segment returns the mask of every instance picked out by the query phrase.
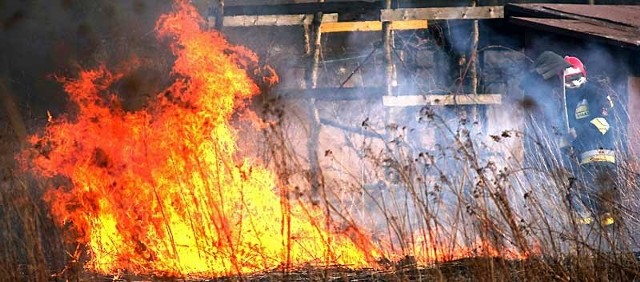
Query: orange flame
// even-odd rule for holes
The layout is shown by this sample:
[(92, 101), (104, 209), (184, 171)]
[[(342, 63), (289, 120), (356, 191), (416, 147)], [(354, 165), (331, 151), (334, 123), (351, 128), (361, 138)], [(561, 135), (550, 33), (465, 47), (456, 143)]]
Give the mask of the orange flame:
[(54, 215), (61, 223), (71, 224), (80, 241), (88, 246), (91, 259), (86, 266), (102, 273), (112, 273), (122, 269), (138, 273), (152, 273), (168, 275), (210, 275), (217, 276), (253, 272), (283, 266), (301, 265), (305, 263), (338, 264), (356, 267), (367, 265), (373, 251), (365, 252), (345, 235), (332, 234), (322, 225), (325, 221), (321, 212), (280, 197), (273, 174), (254, 162), (236, 156), (236, 133), (228, 122), (235, 109), (243, 106), (243, 100), (257, 94), (259, 89), (242, 68), (255, 61), (255, 55), (228, 44), (219, 33), (201, 30), (202, 21), (195, 9), (184, 2), (178, 2), (175, 12), (161, 17), (156, 28), (160, 35), (172, 39), (172, 50), (176, 58), (173, 72), (178, 78), (148, 109), (132, 112), (123, 112), (110, 88), (124, 74), (112, 73), (104, 67), (80, 72), (77, 80), (61, 79), (72, 102), (78, 107), (77, 118), (51, 120), (43, 136), (32, 136), (31, 141), (39, 153), (31, 159), (36, 171), (45, 177), (62, 176), (71, 182), (46, 194)]
[[(87, 246), (91, 260), (85, 266), (102, 273), (113, 273), (123, 269), (136, 273), (184, 276), (225, 276), (307, 264), (330, 265), (336, 264), (356, 268), (373, 266), (382, 255), (390, 259), (402, 258), (408, 251), (418, 262), (427, 263), (478, 255), (474, 248), (452, 247), (450, 243), (434, 242), (427, 235), (417, 235), (413, 247), (397, 252), (390, 244), (391, 240), (373, 240), (370, 232), (352, 224), (339, 233), (331, 232), (324, 214), (312, 206), (289, 201), (286, 187), (280, 187), (274, 175), (255, 161), (239, 157), (236, 151), (237, 132), (230, 125), (230, 117), (260, 90), (249, 76), (259, 76), (267, 83), (275, 83), (278, 76), (260, 73), (255, 54), (239, 46), (231, 46), (218, 32), (202, 30), (203, 22), (195, 9), (184, 1), (177, 1), (175, 12), (161, 17), (156, 27), (160, 36), (171, 40), (171, 48), (176, 58), (173, 73), (178, 79), (145, 109), (132, 112), (124, 112), (111, 88), (125, 74), (111, 72), (104, 67), (82, 71), (77, 79), (59, 79), (78, 111), (73, 119), (50, 117), (44, 134), (30, 137), (34, 150), (22, 157), (31, 161), (34, 171), (45, 177), (69, 182), (45, 194), (55, 218), (75, 232), (78, 242)], [(520, 257), (493, 249), (489, 244), (479, 242), (476, 247), (484, 250), (480, 255)], [(256, 69), (256, 73), (248, 74), (246, 69)]]

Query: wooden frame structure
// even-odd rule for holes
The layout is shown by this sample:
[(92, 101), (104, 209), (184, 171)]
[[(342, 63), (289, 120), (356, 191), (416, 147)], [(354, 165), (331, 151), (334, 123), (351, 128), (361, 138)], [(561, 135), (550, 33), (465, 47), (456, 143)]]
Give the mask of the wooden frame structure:
[(504, 14), (504, 10), (503, 6), (478, 6), (474, 7), (450, 7), (428, 8), (411, 8), (385, 9), (381, 10), (380, 21), (419, 20), (423, 19), (428, 20), (469, 20), (490, 19), (503, 18)]
[[(379, 21), (370, 21), (348, 22), (326, 22), (322, 21), (324, 22), (320, 25), (320, 33), (343, 32), (350, 32), (373, 31), (382, 31), (383, 22)], [(389, 28), (392, 30), (401, 30), (424, 29), (428, 28), (428, 24), (427, 20), (407, 20), (405, 21), (395, 21), (389, 22), (390, 24)]]
[[(491, 106), (501, 104), (502, 94), (478, 94), (476, 65), (478, 36), (477, 20), (503, 18), (504, 13), (503, 6), (426, 8), (414, 8), (392, 9), (391, 0), (380, 0), (376, 2), (353, 1), (349, 2), (326, 2), (318, 0), (317, 3), (286, 4), (282, 5), (227, 7), (223, 9), (217, 9), (218, 13), (213, 19), (215, 28), (232, 27), (273, 26), (294, 26), (299, 25), (304, 27), (306, 46), (305, 50), (311, 60), (308, 65), (305, 89), (287, 89), (282, 97), (286, 99), (307, 99), (309, 127), (307, 150), (312, 198), (315, 202), (324, 184), (321, 176), (318, 152), (319, 135), (323, 125), (342, 128), (344, 125), (321, 119), (316, 101), (361, 100), (380, 99), (386, 109), (385, 114), (389, 123), (396, 119), (394, 113), (404, 107), (432, 105), (443, 106), (472, 106), (472, 116), (477, 117), (477, 105)], [(429, 22), (441, 20), (474, 20), (472, 47), (469, 71), (472, 93), (442, 94), (416, 93), (421, 95), (397, 95), (396, 69), (393, 58), (394, 52), (394, 30), (410, 30), (427, 29)], [(344, 83), (336, 88), (317, 88), (320, 55), (323, 34), (340, 32), (380, 32), (383, 46), (384, 71), (385, 77), (384, 87), (362, 88), (343, 88)], [(368, 11), (367, 15), (372, 16), (371, 10), (375, 12), (373, 18), (359, 17), (355, 19), (347, 19), (345, 15), (355, 11), (359, 12)]]
[[(392, 34), (394, 30), (426, 29), (430, 20), (470, 20), (503, 18), (504, 10), (502, 6), (452, 7), (428, 8), (407, 8), (391, 9), (390, 1), (383, 0), (378, 3), (357, 1), (351, 2), (327, 2), (255, 6), (233, 6), (224, 8), (223, 27), (279, 26), (292, 26), (299, 25), (306, 26), (305, 30), (315, 31), (315, 44), (311, 44), (311, 54), (318, 48), (323, 34), (327, 33), (348, 32), (371, 32), (378, 31), (382, 32), (385, 53), (387, 90), (384, 94), (374, 90), (378, 94), (364, 99), (376, 99), (383, 98), (383, 104), (393, 107), (430, 104), (439, 105), (462, 105), (499, 104), (501, 100), (498, 93), (483, 97), (475, 97), (486, 95), (476, 93), (456, 95), (395, 95), (393, 82), (395, 73), (391, 51), (392, 47)], [(318, 68), (318, 62), (312, 62), (306, 94), (295, 97), (290, 93), (285, 97), (292, 98), (331, 100), (350, 100), (364, 97), (350, 94), (355, 91), (347, 88), (316, 89)], [(348, 13), (354, 10), (379, 10), (379, 18), (375, 20), (349, 21), (340, 21), (340, 13)], [(330, 95), (326, 97), (320, 93), (335, 93), (337, 92), (346, 94)], [(312, 55), (313, 60), (318, 60), (319, 56)], [(210, 22), (216, 22), (215, 18), (209, 18)]]
[[(229, 16), (225, 16), (223, 22), (223, 26), (228, 27), (240, 27), (263, 26), (285, 26), (306, 25), (310, 25), (313, 23), (314, 15), (310, 14), (302, 14), (300, 15), (249, 15)], [(330, 23), (331, 22), (338, 22), (338, 14), (333, 13), (331, 14), (324, 14), (322, 18), (322, 22)]]

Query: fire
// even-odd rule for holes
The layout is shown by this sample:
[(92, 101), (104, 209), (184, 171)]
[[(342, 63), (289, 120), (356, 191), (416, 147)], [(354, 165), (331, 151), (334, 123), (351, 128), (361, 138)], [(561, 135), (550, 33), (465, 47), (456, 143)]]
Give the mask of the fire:
[[(124, 270), (136, 273), (194, 277), (236, 275), (283, 267), (290, 268), (305, 265), (340, 265), (355, 268), (375, 266), (380, 257), (398, 259), (411, 254), (418, 262), (426, 263), (477, 255), (471, 248), (454, 247), (448, 242), (433, 243), (432, 236), (417, 235), (413, 247), (399, 251), (389, 244), (392, 240), (374, 240), (373, 231), (352, 224), (337, 233), (323, 212), (314, 206), (288, 199), (286, 186), (280, 184), (273, 174), (257, 161), (241, 157), (237, 152), (237, 133), (230, 123), (232, 115), (241, 109), (250, 113), (245, 107), (246, 100), (258, 94), (260, 90), (246, 71), (257, 62), (256, 55), (241, 47), (230, 45), (218, 32), (200, 29), (204, 24), (197, 11), (185, 1), (177, 1), (175, 11), (160, 18), (156, 28), (160, 37), (169, 40), (176, 59), (173, 68), (174, 83), (145, 108), (137, 111), (124, 111), (112, 86), (127, 73), (112, 72), (105, 67), (81, 71), (76, 79), (59, 78), (76, 110), (74, 117), (55, 118), (48, 113), (49, 122), (43, 134), (31, 136), (32, 150), (25, 151), (23, 158), (30, 161), (34, 171), (59, 186), (46, 193), (54, 218), (71, 231), (76, 242), (86, 247), (90, 258), (86, 265), (91, 270), (107, 274)], [(490, 255), (506, 256), (481, 241), (477, 246)], [(276, 75), (265, 78), (274, 83)]]
[(38, 153), (30, 158), (35, 171), (46, 177), (61, 176), (69, 182), (46, 194), (54, 216), (62, 224), (66, 224), (77, 234), (78, 242), (87, 246), (90, 255), (89, 268), (102, 273), (113, 273), (123, 269), (136, 273), (172, 275), (216, 276), (255, 272), (278, 267), (308, 264), (338, 264), (355, 267), (368, 265), (375, 251), (362, 249), (346, 235), (333, 234), (325, 224), (326, 220), (320, 211), (280, 196), (286, 187), (278, 187), (275, 176), (255, 161), (238, 157), (236, 153), (236, 131), (228, 123), (234, 111), (243, 107), (243, 102), (260, 91), (243, 68), (256, 56), (228, 44), (217, 32), (201, 30), (203, 23), (196, 10), (185, 2), (177, 2), (175, 11), (160, 18), (157, 25), (159, 35), (172, 41), (172, 50), (176, 58), (173, 73), (178, 79), (147, 108), (133, 112), (125, 112), (110, 89), (124, 74), (111, 72), (104, 67), (82, 71), (77, 79), (60, 79), (71, 100), (78, 108), (75, 118), (52, 118), (43, 134), (31, 137), (31, 142)]

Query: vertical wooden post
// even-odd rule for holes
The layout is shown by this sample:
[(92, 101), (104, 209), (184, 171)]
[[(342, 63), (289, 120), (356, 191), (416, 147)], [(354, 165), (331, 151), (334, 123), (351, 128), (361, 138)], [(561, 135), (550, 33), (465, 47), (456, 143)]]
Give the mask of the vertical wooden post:
[[(319, 136), (321, 127), (318, 109), (317, 110), (315, 98), (309, 100), (308, 108), (309, 118), (309, 140), (307, 146), (307, 150), (309, 162), (309, 173), (311, 189), (311, 196), (313, 204), (317, 204), (319, 200), (318, 198), (320, 189), (323, 184), (322, 177), (318, 155), (318, 150)], [(312, 46), (312, 60), (310, 66), (308, 81), (307, 85), (314, 90), (317, 86), (319, 63), (321, 55), (321, 42), (322, 36), (320, 27), (323, 15), (320, 11), (314, 15), (313, 26), (313, 34), (314, 38)], [(324, 0), (318, 0), (318, 2), (324, 2)]]
[[(393, 53), (393, 34), (391, 30), (391, 22), (383, 22), (382, 27), (384, 50), (385, 73), (386, 81), (386, 95), (390, 96), (394, 94), (393, 90), (395, 85), (394, 78)], [(391, 9), (391, 4), (392, 0), (381, 0), (384, 1), (384, 9)]]
[[(397, 84), (397, 80), (393, 58), (394, 52), (394, 34), (391, 28), (391, 22), (382, 22), (382, 33), (383, 53), (384, 55), (386, 96), (394, 96), (397, 94), (395, 90)], [(398, 145), (396, 138), (399, 138), (399, 130), (397, 122), (398, 115), (403, 111), (401, 107), (384, 107), (386, 123), (385, 128), (385, 141), (387, 144), (385, 153), (387, 158), (394, 160), (400, 160), (401, 156), (396, 145)], [(395, 179), (389, 179), (385, 176), (384, 178), (387, 191), (382, 191), (382, 197), (381, 201), (383, 205), (391, 205), (400, 204), (403, 200), (402, 195), (389, 192), (396, 189), (402, 182)], [(400, 224), (395, 231), (399, 233), (397, 237), (400, 249), (404, 252), (408, 245), (408, 238), (411, 237), (405, 225)], [(381, 0), (383, 9), (392, 9), (393, 0)], [(400, 210), (393, 211), (399, 216), (398, 220), (403, 221), (407, 219)], [(388, 231), (390, 235), (392, 227), (388, 225)], [(384, 167), (385, 170), (390, 167)]]
[(215, 25), (216, 29), (221, 30), (223, 26), (224, 16), (224, 0), (218, 0), (218, 8), (217, 12), (216, 21)]
[[(323, 18), (322, 12), (317, 12), (319, 13), (315, 13), (313, 23), (313, 34), (314, 38), (312, 46), (312, 57), (310, 79), (310, 87), (314, 90), (317, 86), (318, 75), (319, 67), (319, 63), (321, 55), (321, 42), (322, 36), (320, 27), (322, 22), (322, 16)], [(319, 2), (324, 2), (324, 0), (319, 0)]]
[(304, 31), (304, 55), (306, 56), (311, 55), (312, 50), (311, 46), (311, 42), (310, 38), (311, 34), (311, 26), (313, 26), (313, 22), (311, 25), (307, 24), (305, 24), (303, 25)]
[[(395, 93), (394, 89), (396, 85), (394, 78), (393, 53), (393, 33), (391, 29), (391, 22), (382, 22), (382, 39), (385, 70), (385, 89), (386, 87), (385, 95), (389, 96), (393, 96)], [(388, 122), (385, 132), (388, 141), (393, 138), (394, 131), (388, 129), (394, 128), (395, 120), (397, 109), (393, 107), (385, 108), (385, 118)], [(391, 9), (392, 5), (392, 0), (381, 0), (383, 3), (383, 8), (387, 9)]]
[[(478, 52), (479, 34), (479, 25), (478, 20), (473, 20), (472, 26), (471, 37), (471, 48), (469, 66), (469, 76), (470, 90), (472, 95), (477, 95), (478, 91), (478, 80), (477, 67), (478, 57), (477, 50)], [(472, 124), (479, 124), (479, 114), (478, 105), (472, 106), (471, 119)], [(472, 0), (472, 7), (477, 6), (479, 0)]]
[[(321, 126), (318, 109), (316, 105), (316, 100), (313, 98), (309, 100), (309, 141), (307, 146), (309, 161), (309, 173), (311, 188), (311, 200), (313, 205), (319, 205), (321, 199), (324, 201), (325, 215), (325, 227), (330, 228), (331, 224), (331, 220), (329, 204), (325, 189), (322, 172), (318, 156), (318, 149)], [(310, 80), (308, 84), (313, 89), (317, 88), (318, 80), (318, 75), (322, 49), (321, 41), (322, 37), (321, 27), (323, 15), (322, 11), (314, 14), (313, 27), (314, 31), (313, 56), (311, 67)], [(326, 253), (326, 263), (330, 263), (331, 257), (330, 253)], [(327, 239), (330, 244), (332, 240), (329, 236)], [(325, 0), (317, 0), (321, 3)]]
[(220, 31), (223, 26), (224, 16), (224, 0), (211, 0), (210, 3), (208, 19), (208, 24), (209, 28), (214, 28)]

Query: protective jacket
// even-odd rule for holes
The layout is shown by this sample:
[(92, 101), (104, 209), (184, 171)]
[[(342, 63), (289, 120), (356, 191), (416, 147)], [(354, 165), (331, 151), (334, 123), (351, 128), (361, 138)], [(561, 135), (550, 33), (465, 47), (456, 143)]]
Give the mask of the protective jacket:
[(573, 141), (572, 145), (577, 155), (579, 163), (583, 164), (597, 162), (604, 162), (615, 163), (614, 146), (614, 131), (612, 127), (613, 122), (611, 116), (613, 105), (609, 96), (601, 92), (589, 82), (581, 87), (574, 89), (566, 89), (567, 103), (569, 111), (569, 126), (575, 129), (576, 137)]

